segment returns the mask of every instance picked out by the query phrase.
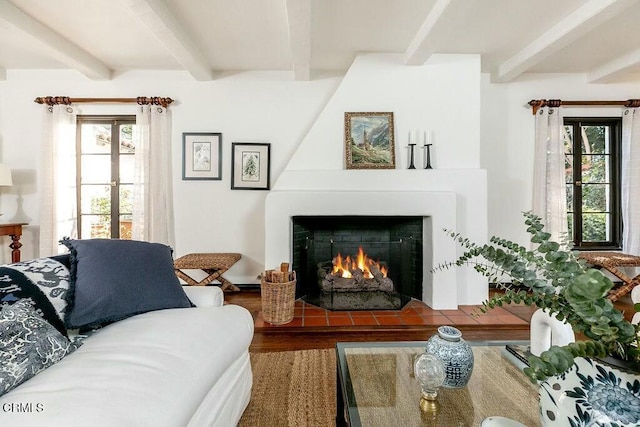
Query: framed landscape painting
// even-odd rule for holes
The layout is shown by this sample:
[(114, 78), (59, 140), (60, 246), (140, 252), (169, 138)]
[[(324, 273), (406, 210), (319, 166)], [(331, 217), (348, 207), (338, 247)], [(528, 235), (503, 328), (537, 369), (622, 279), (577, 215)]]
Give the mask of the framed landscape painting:
[(183, 180), (221, 180), (222, 158), (222, 133), (188, 132), (183, 133), (183, 134), (183, 172), (182, 176)]
[(270, 143), (232, 143), (232, 176), (231, 189), (258, 190), (270, 190)]
[(345, 112), (345, 143), (346, 165), (347, 169), (395, 169), (394, 120), (392, 112)]

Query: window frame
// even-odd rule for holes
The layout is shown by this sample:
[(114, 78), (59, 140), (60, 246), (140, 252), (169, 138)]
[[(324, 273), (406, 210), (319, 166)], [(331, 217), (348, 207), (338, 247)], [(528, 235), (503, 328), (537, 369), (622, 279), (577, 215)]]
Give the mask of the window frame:
[[(572, 185), (573, 195), (572, 214), (568, 208), (568, 217), (573, 217), (573, 234), (568, 239), (572, 239), (575, 250), (622, 250), (622, 223), (621, 200), (621, 155), (622, 117), (564, 117), (563, 127), (573, 126), (572, 182), (566, 181), (567, 186)], [(611, 222), (609, 231), (610, 239), (606, 241), (583, 241), (582, 182), (582, 126), (606, 126), (610, 128), (609, 157), (610, 179), (608, 183), (610, 195), (608, 211), (611, 215)]]
[(109, 155), (111, 164), (110, 172), (111, 176), (108, 185), (110, 185), (110, 235), (112, 239), (116, 239), (120, 238), (120, 217), (122, 214), (120, 211), (120, 149), (120, 134), (119, 136), (120, 125), (125, 125), (129, 124), (135, 126), (136, 122), (136, 115), (77, 115), (76, 120), (76, 193), (77, 235), (81, 238), (91, 238), (89, 237), (82, 237), (82, 217), (87, 214), (82, 214), (82, 153), (82, 125), (91, 124), (107, 124), (111, 125), (111, 151)]

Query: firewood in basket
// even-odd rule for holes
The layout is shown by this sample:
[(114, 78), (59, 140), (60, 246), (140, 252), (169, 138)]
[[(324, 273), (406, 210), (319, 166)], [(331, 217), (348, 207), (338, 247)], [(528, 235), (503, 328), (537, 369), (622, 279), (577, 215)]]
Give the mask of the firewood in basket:
[(274, 283), (274, 275), (275, 271), (273, 270), (268, 270), (266, 273), (266, 281)]
[(282, 262), (280, 266), (280, 271), (283, 272), (288, 272), (289, 270), (289, 263)]
[(278, 283), (282, 283), (283, 281), (283, 273), (278, 271), (274, 271), (273, 276), (273, 282)]

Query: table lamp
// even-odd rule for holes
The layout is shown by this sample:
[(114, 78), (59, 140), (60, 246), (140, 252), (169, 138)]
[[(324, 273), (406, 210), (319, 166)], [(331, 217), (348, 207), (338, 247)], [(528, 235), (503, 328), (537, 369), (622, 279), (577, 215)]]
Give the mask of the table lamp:
[[(0, 187), (7, 187), (12, 186), (12, 178), (11, 169), (7, 166), (3, 164), (0, 164)], [(3, 214), (1, 213), (0, 213), (1, 216)]]

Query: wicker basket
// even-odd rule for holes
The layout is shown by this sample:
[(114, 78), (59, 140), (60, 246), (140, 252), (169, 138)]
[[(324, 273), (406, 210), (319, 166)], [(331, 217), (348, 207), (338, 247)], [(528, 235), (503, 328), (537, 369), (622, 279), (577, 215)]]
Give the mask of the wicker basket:
[(280, 325), (288, 323), (292, 321), (294, 316), (294, 310), (296, 283), (295, 271), (292, 281), (281, 283), (267, 282), (263, 276), (261, 280), (261, 297), (263, 316), (265, 321), (271, 324)]

